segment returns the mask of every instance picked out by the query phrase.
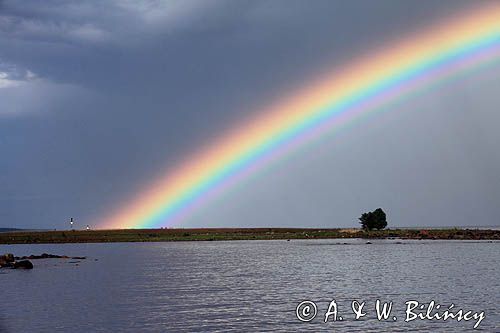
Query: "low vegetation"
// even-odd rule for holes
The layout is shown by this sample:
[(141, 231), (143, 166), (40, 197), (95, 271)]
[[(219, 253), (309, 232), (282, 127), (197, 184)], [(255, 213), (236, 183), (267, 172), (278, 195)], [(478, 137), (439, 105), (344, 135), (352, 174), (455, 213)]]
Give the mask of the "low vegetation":
[(357, 238), (373, 239), (378, 238), (427, 239), (441, 239), (500, 240), (500, 230), (452, 229), (388, 229), (384, 230), (344, 229), (310, 229), (288, 228), (204, 228), (202, 229), (133, 229), (111, 230), (91, 230), (37, 231), (20, 231), (0, 233), (0, 244), (62, 243), (90, 243), (113, 242), (151, 242), (174, 241), (208, 241), (231, 240), (314, 239)]

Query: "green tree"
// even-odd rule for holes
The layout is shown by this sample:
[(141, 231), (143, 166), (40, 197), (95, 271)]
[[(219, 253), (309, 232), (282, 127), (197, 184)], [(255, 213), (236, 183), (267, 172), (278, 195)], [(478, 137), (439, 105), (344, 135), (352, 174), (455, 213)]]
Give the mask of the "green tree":
[(387, 221), (385, 212), (380, 208), (377, 208), (375, 211), (371, 212), (363, 213), (359, 219), (361, 225), (364, 230), (371, 230), (376, 229), (380, 230), (385, 228), (387, 225)]

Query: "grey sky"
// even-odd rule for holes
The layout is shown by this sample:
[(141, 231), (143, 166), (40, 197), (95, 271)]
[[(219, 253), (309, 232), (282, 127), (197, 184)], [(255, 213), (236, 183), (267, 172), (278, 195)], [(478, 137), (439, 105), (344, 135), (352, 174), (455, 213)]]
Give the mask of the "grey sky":
[[(49, 1), (0, 1), (0, 209), (0, 227), (61, 228), (72, 215), (82, 226), (131, 201), (142, 187), (173, 166), (198, 147), (311, 78), (375, 46), (482, 2), (458, 1), (240, 1), (144, 1)], [(282, 161), (196, 212), (184, 226), (354, 226), (360, 213), (380, 206), (387, 210), (390, 225), (499, 225), (496, 209), (500, 200), (500, 156), (498, 142), (500, 66), (495, 65), (393, 106), (394, 110), (378, 116), (376, 120), (356, 123), (351, 129), (332, 135)]]

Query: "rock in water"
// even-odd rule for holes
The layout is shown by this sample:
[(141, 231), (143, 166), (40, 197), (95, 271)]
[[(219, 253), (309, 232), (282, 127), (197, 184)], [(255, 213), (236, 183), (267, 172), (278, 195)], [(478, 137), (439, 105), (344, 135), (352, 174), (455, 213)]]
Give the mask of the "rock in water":
[(4, 255), (5, 260), (8, 262), (14, 262), (14, 255), (12, 253), (8, 253)]
[(28, 260), (22, 260), (20, 261), (14, 262), (13, 267), (15, 269), (21, 268), (22, 269), (33, 269), (33, 264)]
[(10, 253), (6, 253), (8, 254), (0, 255), (0, 267), (5, 266), (3, 267), (7, 267), (11, 265), (14, 261), (14, 255)]

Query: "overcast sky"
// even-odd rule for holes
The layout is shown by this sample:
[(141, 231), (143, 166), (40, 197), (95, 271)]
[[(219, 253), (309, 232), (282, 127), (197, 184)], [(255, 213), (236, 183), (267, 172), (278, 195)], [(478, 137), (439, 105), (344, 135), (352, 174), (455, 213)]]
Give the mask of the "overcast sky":
[[(192, 0), (146, 1), (7, 1), (0, 2), (0, 227), (64, 228), (69, 217), (75, 217), (80, 227), (91, 224), (112, 210), (126, 206), (149, 183), (208, 141), (237, 124), (310, 79), (384, 43), (432, 24), (483, 1), (400, 1), (320, 1), (248, 1), (238, 0), (218, 1)], [(499, 225), (500, 171), (500, 111), (500, 64), (492, 65), (391, 106), (384, 112), (310, 145), (242, 183), (195, 212), (182, 226), (276, 226), (327, 227), (356, 226), (360, 213), (380, 207), (387, 211), (390, 226)]]

